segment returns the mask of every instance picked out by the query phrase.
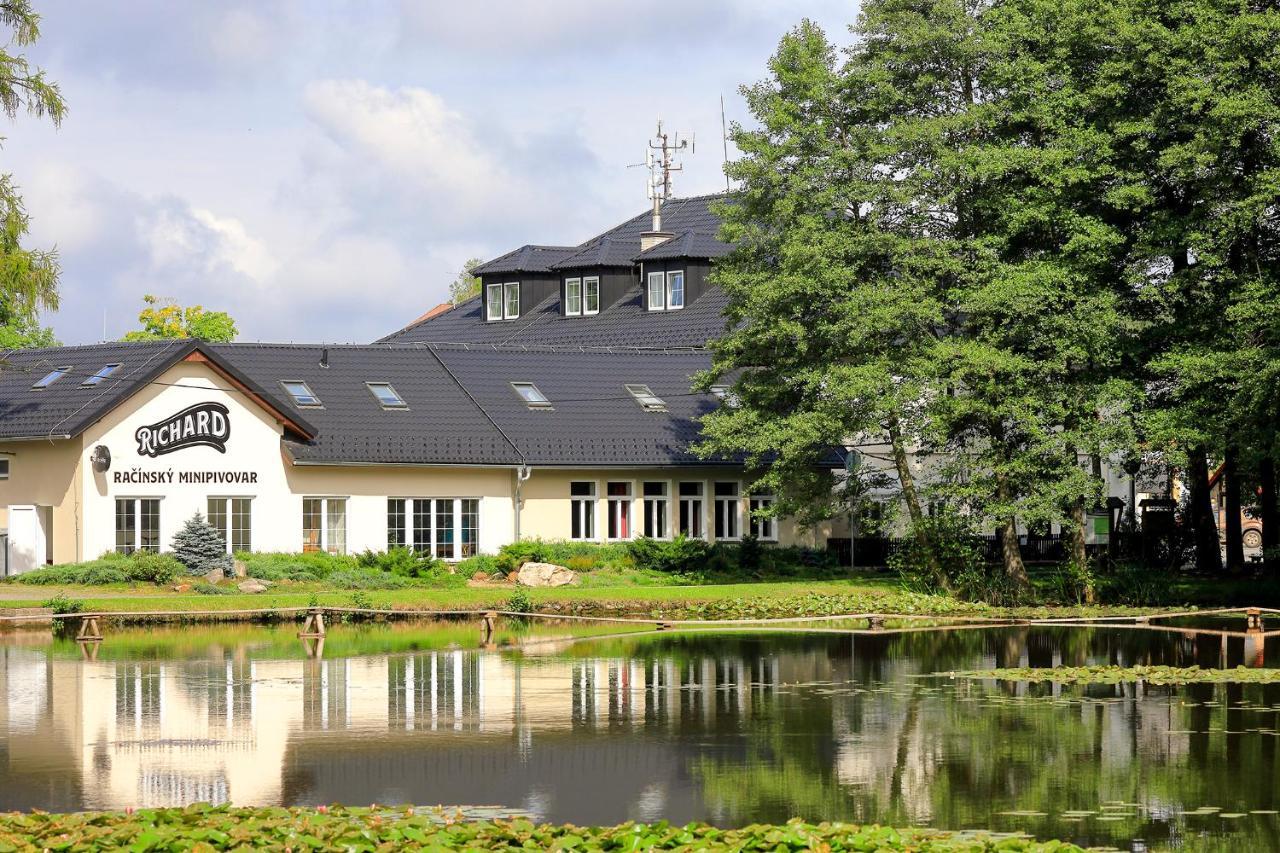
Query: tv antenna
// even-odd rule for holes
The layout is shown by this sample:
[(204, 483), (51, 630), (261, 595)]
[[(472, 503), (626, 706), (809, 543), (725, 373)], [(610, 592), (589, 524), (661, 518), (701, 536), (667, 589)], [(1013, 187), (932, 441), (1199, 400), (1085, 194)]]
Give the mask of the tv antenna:
[(633, 167), (643, 166), (647, 167), (646, 195), (653, 203), (653, 214), (652, 231), (661, 231), (661, 205), (672, 196), (672, 174), (683, 170), (683, 162), (677, 162), (674, 157), (676, 153), (686, 151), (690, 154), (696, 153), (696, 134), (690, 134), (684, 139), (678, 131), (671, 133), (664, 130), (662, 120), (658, 117), (656, 135), (648, 141), (644, 163), (632, 164)]

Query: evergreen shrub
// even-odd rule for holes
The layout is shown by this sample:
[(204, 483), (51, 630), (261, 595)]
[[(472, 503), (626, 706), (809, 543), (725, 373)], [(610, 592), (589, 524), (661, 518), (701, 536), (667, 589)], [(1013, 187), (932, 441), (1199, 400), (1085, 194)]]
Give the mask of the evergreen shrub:
[(221, 534), (206, 522), (200, 513), (196, 512), (173, 538), (173, 554), (184, 567), (189, 575), (200, 576), (216, 571), (228, 574), (232, 567), (232, 556), (226, 552), (226, 544)]

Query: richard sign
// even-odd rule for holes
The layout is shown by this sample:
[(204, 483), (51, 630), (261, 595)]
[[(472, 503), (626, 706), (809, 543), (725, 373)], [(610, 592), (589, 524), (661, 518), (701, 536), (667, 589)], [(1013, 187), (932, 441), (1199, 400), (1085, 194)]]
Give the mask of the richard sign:
[(197, 446), (211, 447), (222, 453), (226, 452), (226, 445), (230, 432), (229, 410), (224, 404), (213, 402), (207, 402), (191, 406), (159, 422), (138, 428), (135, 434), (139, 455), (154, 458), (162, 455)]

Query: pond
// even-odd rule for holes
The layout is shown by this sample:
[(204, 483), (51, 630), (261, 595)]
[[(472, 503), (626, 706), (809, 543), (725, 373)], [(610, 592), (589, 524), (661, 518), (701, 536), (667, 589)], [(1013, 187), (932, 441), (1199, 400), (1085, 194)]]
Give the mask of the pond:
[(1013, 831), (1128, 849), (1136, 838), (1155, 848), (1193, 843), (1256, 849), (1279, 848), (1280, 684), (1067, 686), (921, 677), (955, 670), (1096, 663), (1230, 666), (1280, 663), (1280, 646), (1231, 638), (1112, 628), (993, 628), (872, 634), (836, 632), (589, 632), (501, 625), (494, 645), (481, 649), (475, 623), (333, 626), (320, 658), (308, 658), (295, 625), (110, 629), (90, 661), (73, 641), (35, 632), (0, 635), (0, 809), (81, 810), (227, 801), (243, 805), (348, 803), (502, 805), (554, 822), (612, 823), (630, 819), (704, 820), (723, 825), (802, 818)]

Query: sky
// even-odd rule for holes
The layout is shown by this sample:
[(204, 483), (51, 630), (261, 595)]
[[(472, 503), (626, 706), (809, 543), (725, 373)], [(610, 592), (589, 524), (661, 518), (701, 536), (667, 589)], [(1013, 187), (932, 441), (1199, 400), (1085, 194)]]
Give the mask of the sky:
[(448, 286), (468, 257), (487, 259), (526, 243), (575, 244), (645, 209), (645, 169), (627, 167), (641, 161), (659, 115), (669, 129), (696, 134), (697, 147), (675, 179), (676, 196), (723, 189), (720, 97), (730, 121), (751, 122), (738, 87), (762, 79), (779, 37), (806, 17), (843, 43), (857, 8), (850, 0), (693, 0), (665, 5), (601, 0), (478, 0), (445, 3), (420, 0), (222, 2), (35, 0), (43, 35), (26, 54), (60, 84), (70, 109), (61, 127), (22, 114), (1, 131), (0, 170), (12, 174), (28, 205), (32, 247), (57, 247), (63, 267), (60, 310), (43, 318), (66, 345), (116, 338), (136, 327), (144, 293), (232, 313), (243, 341), (368, 342), (396, 330), (447, 298)]

